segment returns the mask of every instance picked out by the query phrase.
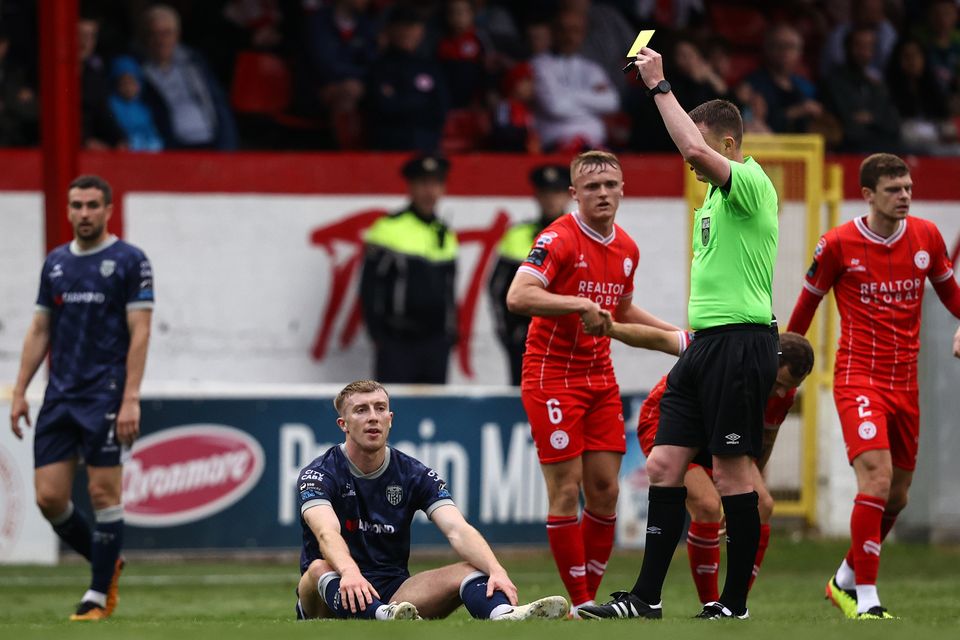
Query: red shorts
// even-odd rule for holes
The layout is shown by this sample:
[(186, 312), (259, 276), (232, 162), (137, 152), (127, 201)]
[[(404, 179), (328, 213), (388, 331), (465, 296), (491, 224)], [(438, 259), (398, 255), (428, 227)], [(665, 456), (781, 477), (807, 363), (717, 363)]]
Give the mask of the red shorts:
[(867, 450), (889, 449), (893, 465), (899, 468), (910, 471), (915, 469), (918, 450), (919, 430), (919, 411), (918, 390), (898, 391), (882, 390), (861, 386), (834, 387), (834, 396), (845, 440), (848, 459), (851, 463), (859, 455)]
[(521, 399), (530, 423), (533, 439), (536, 445), (540, 462), (545, 464), (561, 462), (578, 457), (585, 451), (610, 451), (624, 454), (626, 450), (623, 407), (618, 386), (614, 385), (603, 389), (521, 390)]

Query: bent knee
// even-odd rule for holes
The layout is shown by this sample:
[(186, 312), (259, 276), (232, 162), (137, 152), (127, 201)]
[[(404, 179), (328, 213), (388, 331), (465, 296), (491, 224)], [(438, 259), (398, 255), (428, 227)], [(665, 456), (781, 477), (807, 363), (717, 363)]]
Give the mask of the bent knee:
[(578, 484), (574, 483), (566, 483), (555, 487), (549, 492), (549, 510), (552, 515), (559, 515), (576, 514), (579, 508), (580, 494), (580, 488)]
[(687, 508), (690, 513), (692, 520), (700, 522), (719, 522), (722, 517), (722, 505), (719, 495), (688, 497), (687, 504)]
[(36, 494), (36, 504), (45, 518), (49, 520), (60, 516), (66, 512), (70, 501), (69, 495), (58, 492), (38, 490)]
[(686, 469), (686, 465), (678, 469), (669, 459), (651, 454), (651, 458), (648, 459), (646, 466), (647, 474), (651, 484), (655, 485), (680, 486)]
[(759, 515), (762, 523), (767, 523), (771, 518), (774, 510), (775, 502), (772, 496), (768, 492), (759, 493), (758, 506)]

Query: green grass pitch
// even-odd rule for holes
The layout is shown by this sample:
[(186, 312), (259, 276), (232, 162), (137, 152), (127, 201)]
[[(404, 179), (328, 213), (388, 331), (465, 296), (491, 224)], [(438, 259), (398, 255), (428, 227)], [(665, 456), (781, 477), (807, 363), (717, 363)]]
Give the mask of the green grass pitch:
[[(851, 640), (881, 638), (960, 638), (960, 549), (890, 543), (884, 547), (880, 590), (885, 604), (902, 619), (888, 622), (848, 622), (823, 599), (823, 586), (845, 549), (839, 542), (794, 542), (775, 536), (750, 601), (751, 621), (709, 622), (689, 619), (699, 609), (682, 547), (675, 558), (664, 592), (664, 621), (536, 621), (525, 623), (483, 623), (470, 619), (462, 609), (446, 620), (390, 623), (343, 621), (293, 622), (296, 559), (292, 553), (287, 562), (175, 563), (131, 561), (121, 583), (121, 601), (114, 618), (104, 623), (69, 623), (66, 618), (86, 587), (86, 568), (73, 563), (58, 567), (0, 566), (0, 639), (13, 640), (24, 638), (203, 638), (207, 640), (373, 638), (389, 634), (390, 640), (490, 640), (504, 637), (538, 640), (681, 638), (761, 638), (767, 640), (843, 638)], [(502, 549), (501, 556), (525, 600), (564, 592), (549, 555), (541, 551), (517, 553)], [(601, 593), (632, 586), (641, 556), (631, 552), (617, 552), (611, 560)], [(413, 562), (413, 570), (440, 565), (447, 559)]]

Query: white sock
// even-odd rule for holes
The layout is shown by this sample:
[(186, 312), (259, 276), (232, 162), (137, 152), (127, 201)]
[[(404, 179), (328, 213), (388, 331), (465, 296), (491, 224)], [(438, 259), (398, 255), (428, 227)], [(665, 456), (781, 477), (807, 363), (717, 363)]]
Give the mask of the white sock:
[(844, 558), (836, 573), (836, 580), (837, 584), (841, 589), (850, 590), (854, 589), (856, 585), (855, 578), (855, 573), (853, 569)]
[(489, 619), (494, 620), (507, 613), (513, 612), (513, 607), (509, 604), (501, 604), (494, 608), (489, 615)]
[(384, 604), (379, 606), (378, 607), (375, 613), (375, 618), (378, 620), (387, 620), (387, 613), (388, 605)]
[(594, 605), (596, 601), (592, 600), (587, 601), (571, 607), (571, 613), (574, 619), (579, 619), (580, 617), (578, 612), (581, 606)]
[(91, 602), (96, 604), (102, 607), (106, 607), (106, 594), (91, 590), (88, 590), (84, 595), (81, 600), (83, 602)]
[(871, 608), (880, 605), (877, 589), (875, 584), (867, 585), (856, 585), (857, 597), (857, 612), (862, 613), (866, 612)]

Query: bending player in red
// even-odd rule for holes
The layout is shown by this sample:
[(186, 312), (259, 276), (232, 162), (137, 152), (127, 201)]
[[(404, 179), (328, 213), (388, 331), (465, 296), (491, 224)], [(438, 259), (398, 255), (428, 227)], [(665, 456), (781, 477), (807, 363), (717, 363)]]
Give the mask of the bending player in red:
[[(876, 586), (882, 542), (905, 506), (915, 467), (919, 433), (919, 407), (917, 377), (921, 307), (925, 279), (929, 278), (939, 298), (952, 314), (960, 319), (960, 293), (942, 236), (934, 223), (908, 215), (912, 194), (912, 182), (908, 166), (896, 155), (875, 153), (864, 160), (860, 168), (860, 187), (870, 212), (827, 232), (819, 242), (787, 330), (805, 333), (822, 298), (832, 286), (842, 321), (834, 375), (834, 395), (849, 460), (855, 471), (858, 489), (851, 517), (851, 546), (842, 564), (826, 586), (826, 595), (848, 618), (869, 619), (893, 618), (881, 604)], [(960, 331), (955, 338), (955, 355), (960, 356)]]
[[(591, 151), (578, 155), (571, 164), (571, 196), (578, 204), (578, 211), (560, 217), (538, 236), (530, 253), (517, 272), (506, 297), (509, 311), (533, 317), (528, 333), (521, 377), (521, 398), (530, 423), (548, 493), (547, 535), (552, 552), (576, 613), (578, 606), (593, 602), (614, 542), (619, 469), (625, 446), (623, 408), (610, 357), (610, 338), (586, 332), (603, 328), (602, 309), (623, 322), (644, 324), (675, 332), (674, 339), (685, 338), (685, 333), (632, 305), (633, 281), (639, 255), (636, 244), (614, 221), (624, 191), (620, 161), (611, 153)], [(584, 497), (583, 518), (579, 518), (581, 489)]]

